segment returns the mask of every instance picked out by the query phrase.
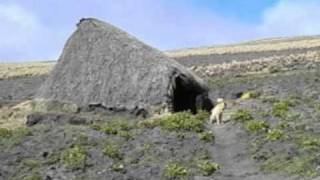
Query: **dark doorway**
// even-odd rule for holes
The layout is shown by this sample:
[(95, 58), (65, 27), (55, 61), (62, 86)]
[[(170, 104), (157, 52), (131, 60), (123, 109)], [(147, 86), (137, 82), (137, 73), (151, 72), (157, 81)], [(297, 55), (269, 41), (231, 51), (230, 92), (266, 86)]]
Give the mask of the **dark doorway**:
[(194, 113), (196, 113), (196, 98), (197, 94), (195, 90), (193, 88), (191, 84), (189, 84), (185, 81), (179, 76), (175, 78), (175, 87), (173, 93), (173, 110), (174, 112), (185, 111), (189, 110)]

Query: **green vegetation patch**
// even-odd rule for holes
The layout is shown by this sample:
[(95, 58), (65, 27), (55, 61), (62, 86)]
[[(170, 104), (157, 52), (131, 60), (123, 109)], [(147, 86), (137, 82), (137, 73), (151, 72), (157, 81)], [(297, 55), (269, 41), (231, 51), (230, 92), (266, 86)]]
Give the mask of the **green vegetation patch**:
[(200, 170), (205, 174), (203, 175), (209, 176), (216, 172), (220, 168), (219, 164), (205, 160), (203, 161), (199, 161), (197, 165)]
[(283, 130), (279, 129), (269, 129), (267, 133), (266, 138), (267, 140), (274, 141), (278, 140), (282, 138), (284, 134)]
[(25, 137), (33, 135), (30, 129), (25, 127), (20, 127), (13, 130), (11, 130), (3, 128), (0, 129), (0, 145), (4, 147), (11, 148), (21, 143)]
[(162, 116), (162, 117), (151, 119), (146, 120), (139, 123), (140, 127), (153, 128), (159, 126), (163, 129), (171, 131), (188, 131), (199, 132), (203, 132), (205, 126), (204, 125), (205, 120), (209, 117), (209, 113), (205, 111), (200, 111), (196, 114), (192, 114), (192, 113), (188, 111), (183, 111), (185, 112), (179, 112)]
[(234, 112), (231, 116), (232, 119), (236, 121), (243, 122), (245, 122), (250, 121), (254, 119), (249, 110), (245, 109), (241, 109), (237, 110), (235, 113)]
[(207, 131), (209, 132), (205, 132), (199, 133), (199, 138), (204, 141), (209, 142), (210, 142), (214, 141), (215, 137), (212, 131)]
[(134, 138), (131, 136), (133, 136), (130, 132), (130, 130), (134, 129), (136, 127), (134, 123), (129, 122), (129, 120), (128, 119), (120, 118), (115, 118), (117, 119), (109, 120), (108, 122), (100, 124), (94, 124), (91, 126), (93, 129), (101, 131), (109, 135), (117, 135), (124, 138), (128, 140)]
[(5, 128), (0, 128), (0, 138), (8, 138), (12, 136), (12, 131)]
[(247, 132), (253, 132), (266, 131), (269, 127), (269, 125), (266, 121), (262, 120), (250, 120), (252, 121), (247, 121), (245, 124), (245, 128)]
[(105, 146), (103, 150), (103, 154), (113, 159), (122, 159), (122, 157), (118, 146), (113, 144), (109, 144), (105, 145)]
[(189, 172), (187, 168), (188, 167), (186, 167), (179, 163), (174, 162), (170, 162), (165, 166), (163, 174), (165, 178), (172, 179), (181, 179), (187, 176), (188, 176)]
[(307, 135), (298, 137), (297, 142), (297, 143), (300, 148), (308, 150), (311, 149), (315, 150), (319, 148), (320, 146), (320, 139), (319, 137), (311, 136), (305, 136)]
[(294, 105), (293, 104), (293, 103), (287, 100), (284, 100), (277, 102), (273, 104), (272, 109), (272, 114), (276, 117), (282, 118), (286, 118), (287, 114), (288, 110), (289, 112), (289, 107)]
[(205, 117), (208, 117), (209, 114), (203, 115), (204, 112), (194, 115), (190, 112), (180, 112), (164, 117), (160, 119), (160, 126), (164, 129), (172, 131), (184, 130), (187, 131), (202, 132), (204, 129), (204, 125)]
[(61, 157), (63, 164), (67, 166), (68, 167), (75, 169), (84, 169), (86, 164), (87, 154), (87, 152), (84, 147), (83, 147), (79, 145), (75, 145), (75, 146), (64, 150), (62, 153), (62, 157)]

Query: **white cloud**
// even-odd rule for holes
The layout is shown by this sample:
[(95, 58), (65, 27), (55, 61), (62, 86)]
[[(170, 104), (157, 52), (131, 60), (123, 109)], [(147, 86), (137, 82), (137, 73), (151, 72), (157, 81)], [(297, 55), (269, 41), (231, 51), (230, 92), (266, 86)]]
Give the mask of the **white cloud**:
[(320, 1), (316, 0), (282, 0), (273, 7), (265, 11), (262, 24), (257, 27), (257, 35), (261, 37), (266, 36), (284, 36), (307, 35), (320, 34), (320, 25), (319, 21), (320, 17)]
[(263, 13), (261, 22), (256, 24), (247, 24), (240, 21), (222, 16), (203, 7), (195, 7), (190, 1), (180, 0), (120, 0), (116, 1), (112, 0), (96, 0), (88, 1), (70, 0), (66, 1), (62, 0), (50, 1), (49, 6), (47, 1), (28, 0), (24, 1), (12, 0), (10, 4), (0, 3), (0, 20), (1, 24), (0, 33), (0, 62), (6, 60), (45, 60), (57, 58), (69, 33), (73, 30), (72, 27), (75, 27), (76, 21), (82, 17), (95, 17), (110, 22), (151, 45), (161, 49), (167, 49), (199, 46), (234, 42), (252, 39), (276, 36), (288, 36), (299, 35), (320, 34), (320, 23), (317, 22), (320, 18), (320, 1), (316, 0), (281, 0)]
[(54, 49), (54, 44), (53, 40), (60, 34), (55, 34), (42, 24), (33, 13), (21, 7), (16, 4), (0, 4), (0, 23), (1, 21), (0, 36), (1, 41), (0, 44), (0, 62), (4, 61), (39, 60), (44, 60), (40, 58), (56, 58), (57, 49)]

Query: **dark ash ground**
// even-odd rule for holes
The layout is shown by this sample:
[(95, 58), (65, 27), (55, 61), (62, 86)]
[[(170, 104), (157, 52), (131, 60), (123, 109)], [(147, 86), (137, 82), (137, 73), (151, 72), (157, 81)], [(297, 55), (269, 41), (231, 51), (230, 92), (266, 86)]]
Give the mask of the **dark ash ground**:
[[(320, 72), (315, 71), (293, 71), (275, 74), (268, 74), (234, 77), (213, 78), (209, 79), (212, 89), (210, 93), (211, 98), (224, 97), (230, 101), (226, 112), (226, 119), (230, 119), (228, 115), (234, 113), (239, 109), (246, 109), (250, 111), (254, 119), (264, 119), (274, 129), (278, 127), (280, 123), (287, 123), (282, 130), (285, 135), (278, 140), (270, 141), (265, 140), (266, 132), (246, 132), (244, 123), (231, 120), (222, 126), (210, 125), (206, 124), (205, 131), (213, 131), (216, 140), (208, 141), (201, 141), (197, 132), (179, 131), (175, 132), (164, 130), (159, 127), (151, 128), (132, 127), (127, 129), (123, 135), (109, 135), (92, 127), (92, 120), (108, 121), (117, 117), (95, 112), (85, 112), (78, 114), (50, 114), (46, 116), (47, 121), (25, 129), (10, 137), (0, 137), (0, 179), (48, 179), (149, 179), (169, 179), (165, 174), (165, 167), (171, 163), (177, 163), (188, 169), (188, 174), (180, 178), (204, 180), (208, 179), (227, 180), (234, 180), (243, 179), (247, 180), (264, 179), (268, 180), (279, 179), (311, 179), (318, 175), (320, 159), (318, 153), (320, 133), (319, 112), (318, 107), (320, 95)], [(27, 77), (0, 81), (0, 101), (2, 106), (16, 103), (32, 98), (40, 84), (44, 81), (45, 77)], [(82, 167), (70, 168), (63, 161), (63, 152), (78, 146), (86, 150), (85, 163)], [(283, 119), (272, 115), (272, 105), (281, 100), (288, 100), (295, 102), (286, 113), (292, 118)], [(197, 166), (197, 161), (205, 160), (219, 164), (221, 169), (210, 175), (205, 175)], [(119, 157), (111, 158), (103, 154), (103, 150), (107, 143), (115, 146), (119, 152)], [(240, 94), (248, 91), (259, 92), (259, 97), (243, 100), (238, 99)], [(298, 143), (300, 137), (316, 137), (310, 143), (306, 142), (305, 147)], [(273, 169), (268, 166), (276, 166), (274, 159), (280, 164), (293, 164), (291, 169), (281, 166), (277, 169)], [(126, 121), (129, 125), (138, 120), (127, 116)], [(88, 119), (88, 121), (71, 121), (67, 124), (68, 118), (78, 119)], [(307, 162), (297, 162), (299, 158), (303, 159), (312, 158)], [(56, 123), (46, 123), (53, 119)], [(171, 179), (180, 179), (179, 176)], [(294, 120), (293, 115), (298, 116)]]

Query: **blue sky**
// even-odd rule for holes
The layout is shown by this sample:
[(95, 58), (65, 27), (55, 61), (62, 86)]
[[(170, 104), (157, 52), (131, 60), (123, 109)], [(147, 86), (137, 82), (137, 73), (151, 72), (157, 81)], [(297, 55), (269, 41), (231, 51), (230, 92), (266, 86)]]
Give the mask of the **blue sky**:
[(320, 34), (320, 0), (89, 0), (7, 0), (0, 0), (0, 62), (5, 62), (36, 60), (46, 60), (57, 59), (67, 39), (74, 30), (79, 19), (83, 17), (95, 17), (114, 24), (147, 43), (162, 50), (231, 43), (253, 39), (283, 36), (309, 35)]

